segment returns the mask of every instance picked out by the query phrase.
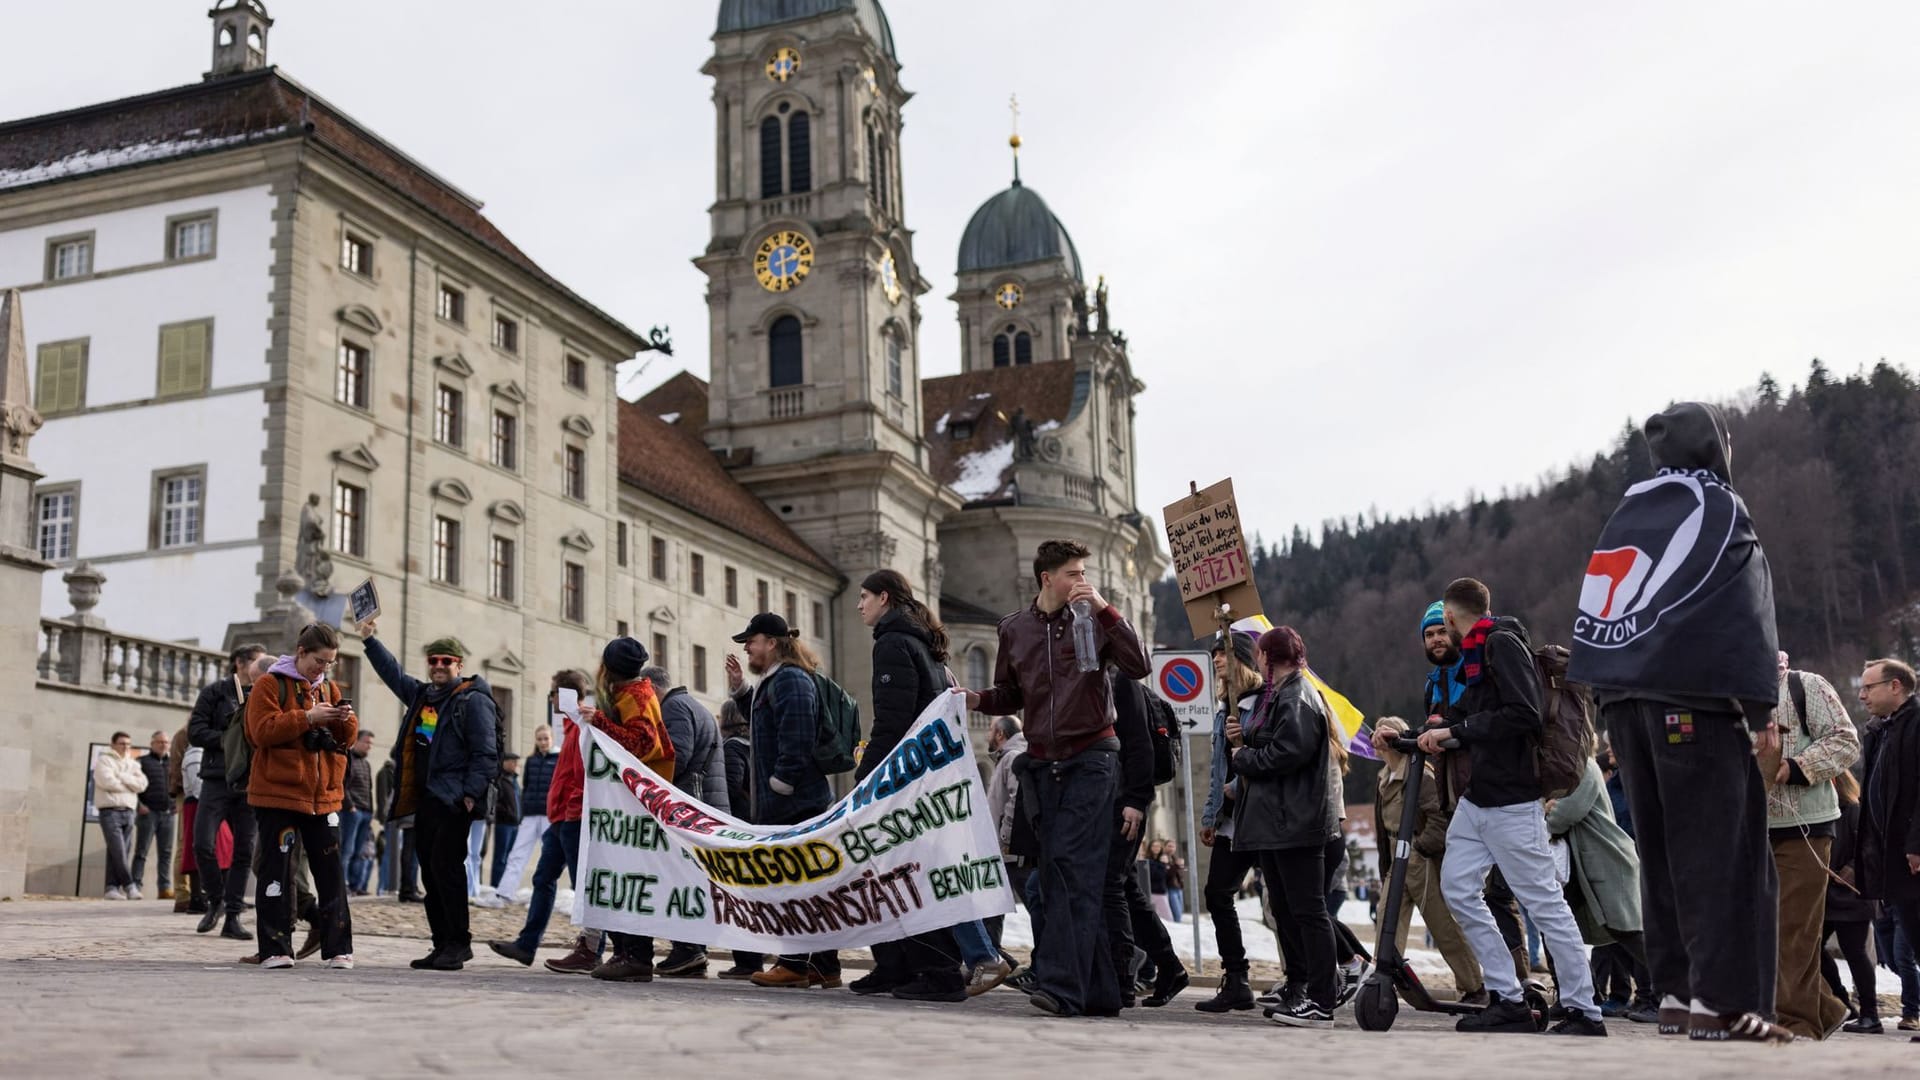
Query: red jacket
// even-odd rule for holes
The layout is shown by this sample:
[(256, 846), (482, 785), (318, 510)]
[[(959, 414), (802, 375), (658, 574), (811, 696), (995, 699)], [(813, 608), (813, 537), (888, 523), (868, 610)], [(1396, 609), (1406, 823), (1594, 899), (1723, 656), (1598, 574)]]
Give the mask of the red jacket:
[[(659, 702), (650, 682), (643, 679), (621, 685), (613, 694), (613, 714), (598, 713), (597, 726), (662, 778), (671, 782), (675, 773), (673, 747), (662, 718)], [(583, 816), (584, 770), (581, 729), (563, 716), (566, 729), (562, 751), (554, 770), (548, 796), (547, 810), (549, 822), (578, 821)]]
[(584, 765), (580, 746), (581, 727), (563, 714), (562, 718), (564, 727), (563, 746), (551, 777), (547, 803), (548, 822), (579, 821), (583, 815)]

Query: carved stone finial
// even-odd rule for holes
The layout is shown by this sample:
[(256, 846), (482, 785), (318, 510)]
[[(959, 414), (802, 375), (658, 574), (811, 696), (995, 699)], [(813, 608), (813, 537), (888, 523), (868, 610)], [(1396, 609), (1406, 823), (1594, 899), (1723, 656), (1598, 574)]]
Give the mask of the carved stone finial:
[(83, 625), (103, 625), (101, 618), (91, 613), (101, 599), (101, 587), (107, 576), (83, 560), (61, 578), (68, 585), (69, 601), (73, 608), (70, 620)]

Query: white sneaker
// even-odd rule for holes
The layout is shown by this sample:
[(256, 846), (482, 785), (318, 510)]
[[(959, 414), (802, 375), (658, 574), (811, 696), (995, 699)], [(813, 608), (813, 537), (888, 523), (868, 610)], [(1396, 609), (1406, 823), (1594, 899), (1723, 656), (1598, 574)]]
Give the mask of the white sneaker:
[(289, 969), (295, 966), (294, 958), (287, 955), (279, 955), (264, 958), (259, 966), (263, 969)]
[(976, 996), (986, 993), (1003, 983), (1012, 973), (1012, 967), (1003, 958), (995, 958), (975, 965), (969, 973), (966, 988), (968, 996)]
[(325, 968), (332, 969), (352, 970), (355, 965), (353, 956), (349, 954), (339, 954), (325, 961)]
[(104, 898), (111, 901), (121, 901), (129, 899), (127, 893), (119, 887), (111, 887), (106, 890)]
[(136, 884), (128, 886), (126, 893), (126, 899), (138, 901), (142, 899), (140, 887)]
[(497, 909), (504, 908), (507, 903), (505, 899), (496, 893), (492, 892), (482, 892), (471, 899), (472, 906), (488, 909)]

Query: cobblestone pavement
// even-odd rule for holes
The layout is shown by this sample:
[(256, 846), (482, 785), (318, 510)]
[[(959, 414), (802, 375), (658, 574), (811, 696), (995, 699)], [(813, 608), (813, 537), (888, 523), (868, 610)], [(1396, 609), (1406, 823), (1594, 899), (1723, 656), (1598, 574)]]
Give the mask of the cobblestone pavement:
[[(384, 936), (414, 916), (385, 901), (355, 903), (357, 971), (328, 971), (315, 962), (275, 973), (236, 964), (247, 944), (192, 933), (192, 919), (159, 902), (25, 900), (0, 903), (0, 1075), (8, 1078), (343, 1077), (610, 1075), (648, 1071), (671, 1076), (820, 1076), (871, 1073), (914, 1077), (1060, 1074), (1063, 1068), (1094, 1076), (1289, 1074), (1551, 1079), (1594, 1072), (1647, 1077), (1920, 1076), (1920, 1047), (1892, 1034), (1778, 1048), (1695, 1044), (1654, 1037), (1647, 1027), (1614, 1022), (1607, 1042), (1523, 1036), (1462, 1036), (1443, 1019), (1403, 1010), (1392, 1033), (1360, 1032), (1344, 1012), (1331, 1033), (1284, 1030), (1247, 1013), (1215, 1018), (1192, 1010), (1197, 990), (1165, 1010), (1131, 1010), (1123, 1021), (1060, 1020), (1041, 1015), (1018, 993), (1003, 989), (961, 1005), (922, 1005), (828, 991), (771, 991), (716, 980), (619, 985), (528, 970), (485, 952), (460, 973), (412, 972), (406, 963), (426, 951), (420, 938)], [(513, 913), (486, 913), (505, 924)]]

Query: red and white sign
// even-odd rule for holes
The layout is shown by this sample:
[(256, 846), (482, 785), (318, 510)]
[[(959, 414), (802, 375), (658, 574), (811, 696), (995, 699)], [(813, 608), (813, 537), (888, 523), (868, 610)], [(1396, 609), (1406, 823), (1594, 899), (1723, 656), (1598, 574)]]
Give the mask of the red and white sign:
[(1163, 650), (1154, 652), (1150, 685), (1154, 693), (1171, 705), (1184, 731), (1210, 734), (1215, 701), (1211, 660), (1207, 652)]

